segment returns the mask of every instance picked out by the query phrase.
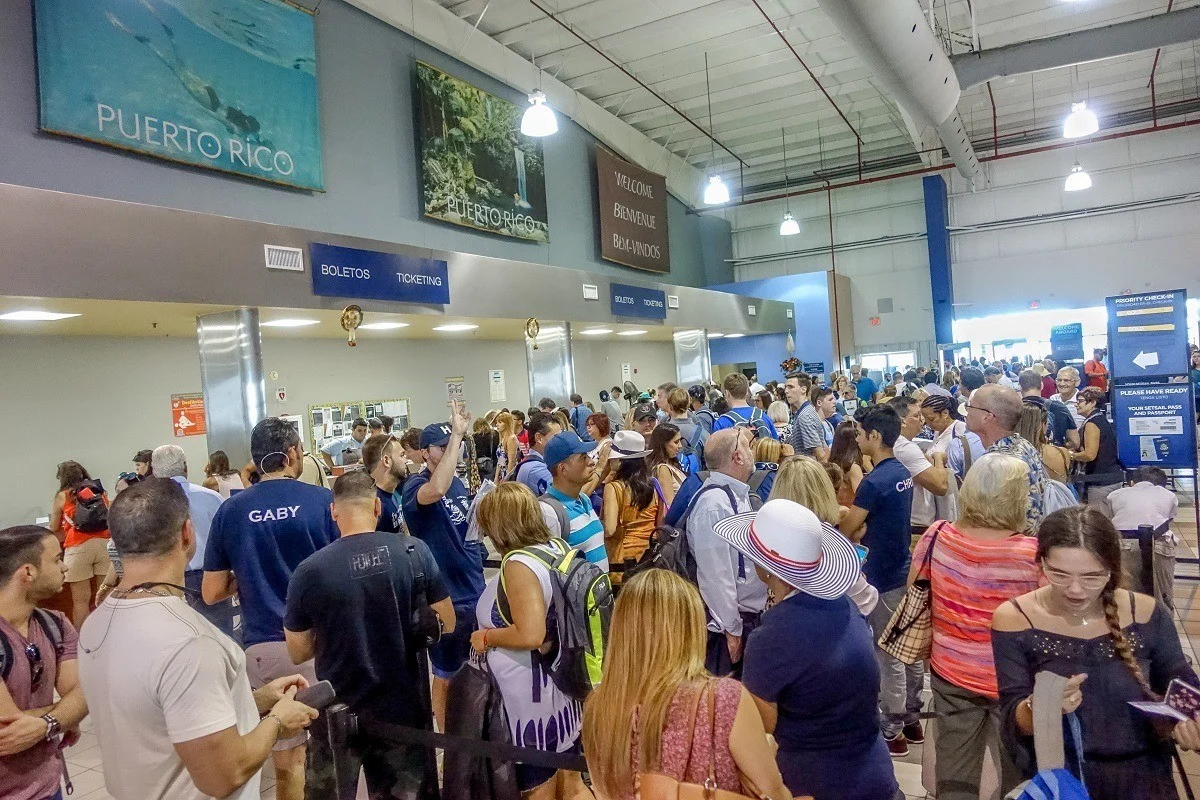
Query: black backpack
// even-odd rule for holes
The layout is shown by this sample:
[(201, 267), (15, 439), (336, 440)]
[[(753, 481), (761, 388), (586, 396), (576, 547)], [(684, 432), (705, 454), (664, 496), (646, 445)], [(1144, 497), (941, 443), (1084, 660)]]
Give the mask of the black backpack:
[(540, 457), (531, 451), (530, 453), (519, 460), (517, 464), (505, 478), (506, 481), (515, 481), (520, 468), (532, 460), (536, 460)]
[(74, 516), (70, 518), (71, 525), (81, 533), (98, 533), (108, 529), (108, 507), (100, 480), (90, 479), (81, 482), (72, 490), (75, 500), (75, 509)]
[(754, 430), (754, 439), (769, 438), (775, 438), (771, 436), (771, 429), (766, 420), (765, 416), (760, 408), (753, 408), (748, 420), (741, 417), (731, 411), (722, 415), (722, 419), (726, 419), (730, 421), (733, 427), (744, 426), (749, 426)]
[[(42, 629), (52, 644), (55, 652), (56, 663), (61, 659), (64, 653), (64, 631), (60, 620), (53, 614), (47, 610), (39, 607), (33, 609), (32, 618)], [(0, 636), (0, 681), (7, 680), (12, 668), (14, 656), (12, 645), (7, 637)]]

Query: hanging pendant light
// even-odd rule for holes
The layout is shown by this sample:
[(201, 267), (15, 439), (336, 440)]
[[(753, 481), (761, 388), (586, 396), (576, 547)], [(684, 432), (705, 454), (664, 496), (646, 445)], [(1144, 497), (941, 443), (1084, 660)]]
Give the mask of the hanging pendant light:
[(1082, 102), (1072, 103), (1071, 112), (1066, 119), (1063, 126), (1063, 137), (1071, 139), (1089, 136), (1099, 131), (1098, 119), (1095, 113), (1087, 109), (1086, 102)]
[(790, 211), (790, 200), (788, 196), (789, 186), (789, 180), (787, 164), (786, 141), (786, 135), (785, 130), (781, 130), (781, 134), (785, 175), (785, 212), (779, 230), (781, 236), (799, 235), (800, 231), (800, 226), (793, 216)]
[(558, 130), (558, 125), (555, 113), (546, 103), (546, 96), (540, 89), (528, 95), (530, 107), (525, 110), (522, 117), (520, 129), (522, 134), (533, 137), (543, 137), (555, 134)]
[(1079, 162), (1076, 162), (1066, 179), (1064, 185), (1064, 191), (1072, 192), (1086, 190), (1092, 187), (1092, 181), (1089, 174), (1086, 172)]
[(715, 141), (713, 137), (711, 94), (707, 53), (705, 53), (705, 65), (710, 145), (710, 155), (708, 183), (705, 188), (703, 198), (706, 205), (721, 205), (729, 202), (730, 196), (728, 188), (723, 182), (720, 175), (711, 172), (715, 156)]

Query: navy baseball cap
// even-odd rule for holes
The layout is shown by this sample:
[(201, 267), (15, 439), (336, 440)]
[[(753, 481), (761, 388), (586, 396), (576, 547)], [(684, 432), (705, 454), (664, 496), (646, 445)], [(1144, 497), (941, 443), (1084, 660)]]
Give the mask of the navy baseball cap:
[(419, 441), (419, 445), (422, 450), (432, 446), (443, 447), (449, 442), (452, 432), (450, 425), (447, 423), (435, 423), (424, 428), (421, 433)]
[(557, 465), (573, 455), (591, 452), (599, 446), (598, 442), (592, 441), (584, 442), (575, 432), (567, 431), (554, 435), (545, 446), (544, 459), (548, 468), (552, 472)]

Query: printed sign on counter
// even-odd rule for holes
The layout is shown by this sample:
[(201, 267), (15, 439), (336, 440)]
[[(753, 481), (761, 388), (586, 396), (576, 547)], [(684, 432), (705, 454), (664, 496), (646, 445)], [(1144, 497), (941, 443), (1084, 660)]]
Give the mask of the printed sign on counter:
[(665, 274), (670, 271), (666, 178), (621, 159), (602, 147), (596, 147), (596, 158), (602, 258), (626, 266)]
[(1118, 382), (1122, 379), (1134, 380), (1186, 375), (1188, 371), (1186, 290), (1172, 290), (1159, 292), (1106, 297), (1111, 373)]
[(387, 300), (415, 303), (444, 305), (450, 302), (448, 262), (311, 242), (309, 247), (314, 294), (325, 296)]
[(611, 313), (617, 316), (633, 317), (666, 320), (666, 295), (664, 291), (648, 289), (634, 286), (612, 283), (610, 287), (611, 295)]
[(1122, 464), (1127, 468), (1142, 466), (1157, 466), (1165, 468), (1193, 467), (1196, 455), (1194, 410), (1190, 383), (1172, 383), (1151, 385), (1121, 385), (1114, 387), (1113, 415), (1118, 439), (1118, 454)]
[(175, 437), (202, 435), (206, 434), (206, 418), (203, 394), (198, 393), (172, 394), (171, 400), (172, 425)]

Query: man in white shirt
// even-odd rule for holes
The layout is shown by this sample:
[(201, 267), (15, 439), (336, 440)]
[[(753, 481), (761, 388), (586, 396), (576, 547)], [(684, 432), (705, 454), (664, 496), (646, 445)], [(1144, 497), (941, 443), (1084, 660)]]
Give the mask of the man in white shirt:
[(252, 693), (247, 675), (245, 655), (232, 641), (190, 607), (184, 599), (184, 575), (197, 543), (184, 488), (171, 479), (153, 478), (130, 487), (115, 499), (109, 511), (109, 529), (125, 565), (122, 581), (88, 619), (79, 636), (79, 673), (100, 741), (107, 790), (116, 797), (143, 800), (202, 800), (211, 797), (257, 800), (260, 795), (260, 771), (277, 739), (301, 733), (318, 713), (293, 699), (297, 690), (308, 685), (299, 675), (279, 679)]
[(747, 483), (754, 470), (754, 458), (749, 442), (752, 435), (749, 428), (733, 428), (714, 432), (705, 445), (705, 456), (710, 475), (693, 500), (693, 509), (686, 522), (687, 539), (696, 559), (698, 587), (709, 614), (706, 666), (715, 675), (739, 675), (745, 640), (757, 625), (767, 601), (766, 587), (758, 577), (751, 562), (747, 561), (714, 532), (714, 524), (735, 514), (751, 510), (750, 491)]
[[(1142, 525), (1157, 529), (1173, 522), (1178, 512), (1179, 504), (1177, 495), (1168, 489), (1166, 472), (1156, 467), (1142, 467), (1133, 472), (1129, 486), (1115, 490), (1109, 494), (1102, 509), (1112, 520), (1114, 527), (1122, 533), (1136, 532)], [(1151, 590), (1169, 609), (1174, 610), (1173, 587), (1175, 560), (1175, 549), (1179, 541), (1177, 534), (1167, 528), (1154, 536), (1153, 548), (1153, 587), (1143, 587), (1147, 592)], [(1127, 572), (1135, 576), (1140, 574), (1141, 558), (1137, 539), (1122, 537), (1122, 554)]]
[[(919, 538), (935, 520), (937, 508), (936, 497), (947, 497), (956, 485), (947, 465), (947, 453), (939, 451), (930, 453), (929, 457), (911, 440), (919, 434), (924, 423), (920, 410), (920, 404), (909, 397), (898, 397), (889, 401), (888, 405), (895, 410), (901, 421), (901, 433), (893, 447), (894, 457), (902, 463), (913, 478), (914, 490), (911, 514), (912, 535)], [(946, 513), (943, 517), (956, 517), (954, 513)]]
[[(355, 463), (360, 459), (361, 449), (368, 435), (368, 425), (365, 419), (358, 418), (353, 421), (350, 436), (344, 436), (333, 440), (324, 445), (320, 450), (322, 458), (327, 466), (331, 469), (335, 466), (340, 466)], [(347, 454), (353, 452), (355, 456), (347, 459)]]
[(1075, 367), (1066, 366), (1059, 370), (1057, 374), (1056, 384), (1059, 391), (1058, 398), (1066, 405), (1072, 416), (1078, 429), (1082, 430), (1085, 420), (1078, 410), (1078, 390), (1080, 379), (1079, 371)]

